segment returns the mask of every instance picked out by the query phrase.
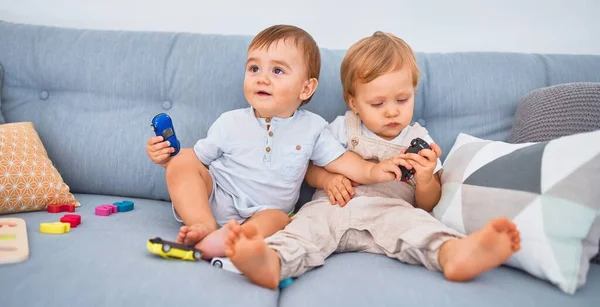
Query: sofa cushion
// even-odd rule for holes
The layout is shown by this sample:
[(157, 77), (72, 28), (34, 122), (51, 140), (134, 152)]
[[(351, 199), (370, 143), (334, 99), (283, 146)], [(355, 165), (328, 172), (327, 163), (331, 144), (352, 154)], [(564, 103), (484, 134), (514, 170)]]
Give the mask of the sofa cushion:
[(182, 33), (110, 31), (70, 29), (0, 22), (0, 37), (11, 46), (0, 44), (0, 60), (12, 77), (5, 79), (3, 108), (6, 121), (30, 121), (35, 124), (51, 158), (74, 193), (85, 193), (161, 199), (169, 199), (166, 187), (164, 169), (152, 163), (145, 152), (145, 144), (154, 134), (150, 126), (151, 120), (158, 113), (165, 112), (171, 116), (182, 146), (191, 148), (198, 139), (204, 137), (211, 123), (224, 111), (247, 106), (243, 93), (243, 83), (246, 48), (251, 38), (237, 36), (201, 35)]
[[(41, 141), (51, 140), (45, 148), (73, 192), (116, 195), (161, 199), (170, 199), (166, 189), (164, 169), (152, 164), (145, 152), (145, 141), (154, 134), (149, 126), (151, 118), (162, 111), (173, 118), (182, 146), (189, 147), (206, 135), (209, 126), (224, 111), (247, 106), (243, 92), (243, 73), (232, 73), (243, 71), (247, 47), (251, 36), (135, 31), (114, 31), (64, 28), (4, 22), (0, 20), (0, 60), (6, 72), (3, 89), (2, 112), (8, 122), (31, 121), (38, 127)], [(422, 74), (417, 91), (413, 121), (425, 125), (446, 155), (459, 132), (490, 139), (505, 139), (509, 133), (518, 99), (535, 88), (543, 87), (558, 80), (594, 81), (600, 78), (600, 55), (580, 55), (569, 57), (500, 53), (418, 53), (417, 58)], [(329, 121), (345, 111), (338, 68), (346, 50), (332, 50), (323, 48), (320, 84), (311, 102), (303, 108), (315, 111)], [(302, 201), (310, 197), (310, 189), (304, 189)]]
[(600, 129), (600, 83), (586, 82), (561, 84), (534, 90), (519, 101), (510, 136), (507, 141), (511, 143), (538, 142), (548, 141), (563, 136)]
[(44, 146), (31, 122), (23, 122), (19, 123), (9, 123), (0, 125), (0, 214), (45, 210), (49, 204), (70, 204), (78, 206), (80, 205), (70, 192), (69, 186), (65, 184), (60, 174), (49, 158)]
[[(534, 90), (520, 101), (516, 113), (510, 137), (507, 141), (511, 143), (538, 142), (548, 141), (560, 137), (583, 132), (587, 132), (600, 129), (600, 82), (572, 82)], [(600, 263), (600, 251), (591, 262)]]
[(289, 287), (282, 289), (279, 306), (286, 307), (315, 306), (341, 307), (352, 306), (402, 306), (473, 307), (480, 306), (493, 307), (518, 306), (527, 307), (542, 306), (549, 307), (568, 306), (579, 307), (600, 305), (600, 297), (596, 291), (600, 286), (600, 266), (594, 265), (590, 270), (588, 284), (573, 296), (566, 295), (551, 285), (519, 270), (503, 266), (487, 272), (467, 283), (458, 283), (446, 281), (441, 273), (428, 270), (422, 266), (405, 264), (385, 256), (360, 253), (335, 254), (327, 259), (324, 266), (313, 270), (298, 278)]
[(591, 258), (597, 253), (600, 236), (600, 188), (600, 142), (600, 130), (563, 137), (548, 142), (515, 144), (480, 139), (461, 133), (445, 162), (442, 177), (442, 197), (433, 212), (434, 216), (459, 232), (469, 234), (481, 228), (492, 218), (504, 216), (514, 221), (521, 232), (521, 250), (513, 255), (507, 264), (524, 270), (540, 278), (548, 280), (567, 293), (572, 294), (585, 283)]
[(511, 127), (517, 101), (524, 95), (530, 92), (534, 89), (546, 86), (545, 67), (544, 62), (538, 57), (534, 55), (495, 53), (457, 53), (453, 54), (428, 54), (426, 68), (424, 72), (428, 77), (424, 95), (426, 95), (424, 110), (426, 128), (443, 150), (441, 159), (444, 160), (458, 134), (462, 132), (475, 136), (495, 140), (503, 140), (507, 137)]
[(567, 83), (580, 82), (600, 82), (600, 61), (597, 60), (598, 56), (591, 56), (575, 54), (546, 54), (542, 55), (537, 55), (545, 62), (546, 72), (545, 74), (547, 79), (546, 85), (549, 86)]
[(146, 248), (147, 239), (158, 236), (168, 240), (174, 240), (181, 225), (173, 217), (170, 204), (162, 201), (127, 198), (135, 203), (134, 210), (127, 212), (120, 212), (106, 217), (94, 215), (94, 208), (99, 205), (121, 201), (125, 198), (91, 195), (75, 194), (82, 204), (76, 211), (82, 218), (81, 224), (66, 234), (60, 235), (43, 234), (38, 231), (40, 222), (57, 222), (62, 215), (40, 212), (15, 214), (10, 217), (23, 218), (27, 223), (30, 257), (26, 262), (0, 266), (0, 306), (42, 306), (51, 307), (74, 306), (235, 306), (277, 306), (278, 291), (272, 291), (252, 285), (240, 275), (210, 266), (208, 262), (195, 262), (164, 259), (149, 252)]

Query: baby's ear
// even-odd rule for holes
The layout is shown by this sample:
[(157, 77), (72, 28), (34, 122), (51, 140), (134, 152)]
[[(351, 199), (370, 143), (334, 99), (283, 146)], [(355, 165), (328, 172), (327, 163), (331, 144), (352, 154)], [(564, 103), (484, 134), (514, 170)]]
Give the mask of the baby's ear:
[(356, 103), (355, 98), (349, 95), (348, 98), (348, 105), (353, 113), (356, 115), (358, 115), (358, 112), (356, 107)]
[(309, 98), (313, 95), (316, 90), (318, 86), (318, 80), (315, 78), (311, 78), (305, 82), (303, 89), (300, 95), (300, 100), (305, 100)]

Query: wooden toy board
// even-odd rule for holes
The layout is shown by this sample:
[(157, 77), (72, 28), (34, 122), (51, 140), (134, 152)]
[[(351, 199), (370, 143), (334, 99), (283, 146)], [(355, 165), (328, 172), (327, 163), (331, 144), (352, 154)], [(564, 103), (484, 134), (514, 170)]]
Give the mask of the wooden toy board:
[(4, 264), (21, 262), (27, 260), (29, 255), (28, 239), (27, 234), (26, 224), (24, 220), (19, 218), (0, 218), (0, 264)]

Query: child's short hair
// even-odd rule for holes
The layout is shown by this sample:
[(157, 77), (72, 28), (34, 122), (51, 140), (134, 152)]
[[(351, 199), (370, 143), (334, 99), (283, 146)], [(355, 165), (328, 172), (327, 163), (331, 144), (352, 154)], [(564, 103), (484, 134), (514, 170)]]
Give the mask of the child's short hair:
[[(307, 69), (309, 79), (314, 78), (318, 80), (321, 67), (321, 60), (319, 48), (316, 42), (311, 35), (302, 29), (291, 25), (275, 25), (263, 30), (254, 37), (248, 48), (249, 51), (255, 49), (268, 48), (274, 43), (280, 40), (289, 40), (294, 43), (295, 46), (301, 48)], [(312, 97), (310, 97), (303, 101), (302, 105), (308, 103)]]
[(347, 52), (341, 64), (341, 79), (345, 101), (349, 104), (349, 97), (355, 95), (355, 81), (367, 83), (386, 73), (396, 71), (405, 67), (409, 68), (412, 78), (413, 87), (416, 88), (419, 76), (419, 70), (415, 55), (411, 47), (403, 40), (392, 34), (377, 31), (372, 36), (364, 38), (352, 45)]

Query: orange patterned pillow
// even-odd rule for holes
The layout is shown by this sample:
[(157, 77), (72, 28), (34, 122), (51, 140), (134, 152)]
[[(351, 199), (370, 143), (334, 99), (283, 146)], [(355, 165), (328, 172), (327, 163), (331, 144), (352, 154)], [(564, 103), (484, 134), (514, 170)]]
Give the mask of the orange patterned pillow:
[(79, 206), (78, 202), (70, 192), (70, 188), (64, 183), (62, 177), (49, 158), (32, 122), (28, 122), (0, 124), (0, 214), (45, 210), (49, 204), (72, 204)]

